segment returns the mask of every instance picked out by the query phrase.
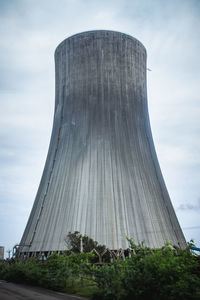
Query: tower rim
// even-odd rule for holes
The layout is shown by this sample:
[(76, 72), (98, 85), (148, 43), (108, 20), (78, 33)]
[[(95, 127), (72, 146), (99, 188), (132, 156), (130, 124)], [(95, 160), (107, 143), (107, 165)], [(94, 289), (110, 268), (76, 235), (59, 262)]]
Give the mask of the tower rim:
[(68, 40), (75, 38), (78, 36), (83, 36), (87, 34), (91, 34), (99, 32), (106, 33), (106, 32), (111, 33), (118, 34), (135, 41), (143, 48), (146, 54), (147, 54), (146, 48), (145, 47), (142, 42), (141, 42), (136, 38), (132, 36), (129, 34), (119, 31), (115, 30), (99, 29), (95, 29), (93, 30), (81, 31), (81, 32), (71, 35), (63, 40), (63, 41), (59, 43), (55, 50), (54, 55), (55, 56), (57, 51), (62, 45), (63, 44)]

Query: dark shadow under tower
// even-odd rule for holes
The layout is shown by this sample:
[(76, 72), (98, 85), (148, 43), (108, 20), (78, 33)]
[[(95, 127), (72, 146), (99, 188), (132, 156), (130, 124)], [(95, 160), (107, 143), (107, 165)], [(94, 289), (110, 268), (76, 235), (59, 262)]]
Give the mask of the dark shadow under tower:
[(152, 247), (161, 247), (167, 240), (181, 247), (185, 247), (185, 241), (173, 208), (161, 173), (154, 146), (150, 127), (147, 104), (146, 79), (146, 51), (143, 45), (136, 39), (123, 33), (101, 30), (81, 33), (66, 39), (57, 47), (55, 54), (56, 76), (56, 95), (54, 120), (51, 141), (44, 171), (35, 201), (24, 233), (21, 242), (20, 252), (57, 251), (67, 249), (64, 239), (68, 232), (77, 230), (89, 236), (112, 249), (127, 248), (126, 236), (133, 237), (136, 243), (145, 240), (146, 244)]

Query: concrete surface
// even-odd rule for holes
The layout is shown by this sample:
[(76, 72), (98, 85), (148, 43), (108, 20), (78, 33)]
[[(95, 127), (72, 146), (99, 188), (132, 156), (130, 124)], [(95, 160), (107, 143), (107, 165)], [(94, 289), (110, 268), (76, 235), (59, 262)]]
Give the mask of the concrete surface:
[(174, 211), (161, 173), (154, 146), (150, 126), (147, 103), (146, 74), (146, 50), (140, 42), (131, 36), (117, 32), (100, 30), (78, 34), (64, 40), (57, 48), (55, 54), (56, 76), (56, 95), (54, 121), (50, 145), (46, 163), (41, 181), (31, 214), (21, 242), (25, 246), (21, 248), (22, 252), (62, 250), (66, 249), (65, 238), (69, 231), (73, 232), (77, 230), (85, 234), (112, 249), (127, 248), (126, 236), (133, 238), (136, 243), (143, 241), (151, 247), (162, 247), (166, 240), (181, 247), (185, 247), (185, 240)]

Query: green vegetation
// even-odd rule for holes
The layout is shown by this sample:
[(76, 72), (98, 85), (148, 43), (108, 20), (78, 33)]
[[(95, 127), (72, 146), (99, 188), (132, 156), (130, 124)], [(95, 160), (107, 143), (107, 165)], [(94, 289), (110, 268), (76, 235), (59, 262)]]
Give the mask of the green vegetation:
[[(0, 265), (0, 279), (37, 285), (48, 288), (89, 297), (94, 299), (139, 300), (147, 299), (158, 300), (194, 300), (200, 299), (200, 257), (191, 253), (189, 249), (183, 250), (172, 247), (168, 242), (162, 249), (150, 249), (143, 244), (135, 245), (133, 240), (129, 240), (130, 246), (132, 252), (130, 256), (123, 259), (116, 259), (111, 263), (106, 263), (99, 265), (94, 263), (95, 258), (95, 254), (89, 253), (74, 253), (68, 251), (62, 255), (54, 253), (44, 261), (34, 258), (30, 258), (25, 260), (15, 259), (11, 259), (4, 262)], [(74, 234), (79, 236), (79, 233)]]
[(99, 253), (103, 253), (106, 249), (106, 246), (104, 245), (99, 245), (97, 241), (95, 241), (91, 238), (86, 235), (81, 235), (80, 232), (76, 231), (72, 233), (70, 231), (66, 237), (65, 241), (67, 245), (68, 249), (70, 249), (71, 252), (76, 253), (80, 253), (81, 251), (81, 243), (82, 245), (82, 251), (86, 253), (86, 252), (90, 252), (94, 249), (96, 249)]

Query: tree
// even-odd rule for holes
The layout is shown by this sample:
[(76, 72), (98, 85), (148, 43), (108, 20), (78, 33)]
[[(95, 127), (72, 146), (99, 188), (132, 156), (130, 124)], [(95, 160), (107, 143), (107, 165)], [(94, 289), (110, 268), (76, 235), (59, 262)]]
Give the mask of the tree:
[(95, 241), (91, 238), (86, 235), (82, 235), (79, 231), (74, 231), (76, 232), (69, 232), (66, 237), (65, 239), (68, 249), (75, 253), (77, 253), (81, 252), (81, 246), (83, 252), (90, 252), (94, 249), (99, 253), (101, 254), (102, 253), (105, 251), (106, 247), (105, 245), (99, 245), (97, 241)]

